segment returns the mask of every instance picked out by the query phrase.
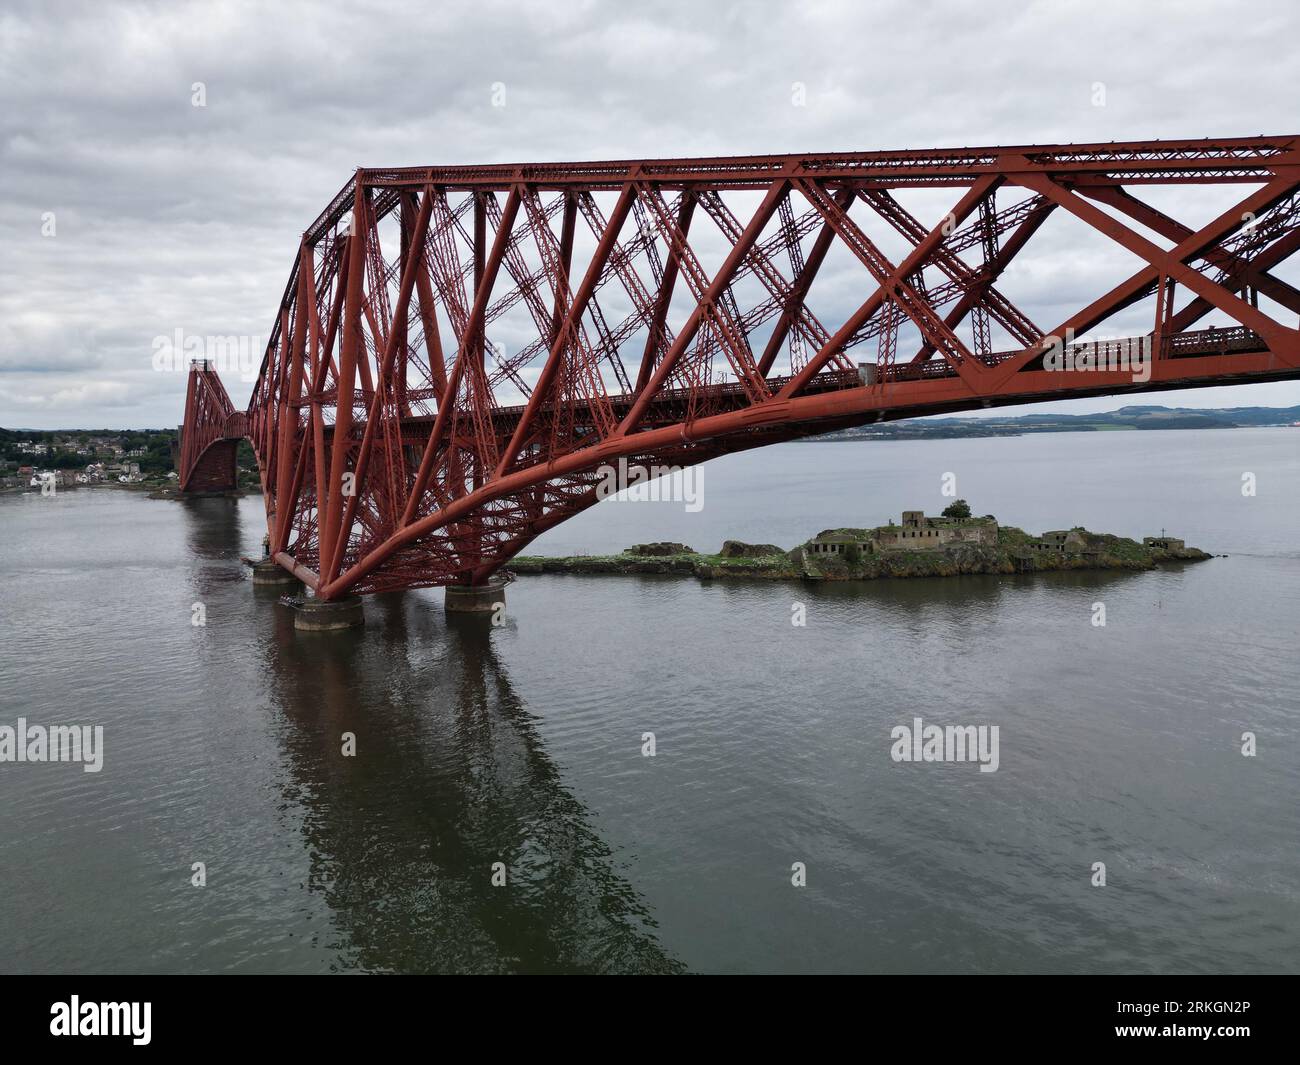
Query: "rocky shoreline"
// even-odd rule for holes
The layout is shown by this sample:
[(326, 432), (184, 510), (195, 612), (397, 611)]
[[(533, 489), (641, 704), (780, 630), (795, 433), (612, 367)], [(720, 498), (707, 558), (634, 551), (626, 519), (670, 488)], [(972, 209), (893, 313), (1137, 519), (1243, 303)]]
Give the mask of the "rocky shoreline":
[[(716, 554), (702, 553), (680, 543), (636, 544), (618, 555), (553, 557), (519, 556), (507, 567), (516, 575), (559, 573), (603, 575), (658, 574), (711, 579), (842, 581), (1085, 570), (1150, 570), (1163, 563), (1203, 561), (1214, 556), (1196, 548), (1152, 546), (1127, 538), (1075, 528), (1077, 550), (1040, 550), (1040, 540), (1013, 526), (998, 527), (996, 543), (961, 543), (925, 550), (866, 550), (872, 530), (832, 529), (793, 549), (727, 540)], [(836, 542), (851, 541), (857, 535), (865, 549), (835, 554), (820, 554), (812, 545), (829, 540)]]

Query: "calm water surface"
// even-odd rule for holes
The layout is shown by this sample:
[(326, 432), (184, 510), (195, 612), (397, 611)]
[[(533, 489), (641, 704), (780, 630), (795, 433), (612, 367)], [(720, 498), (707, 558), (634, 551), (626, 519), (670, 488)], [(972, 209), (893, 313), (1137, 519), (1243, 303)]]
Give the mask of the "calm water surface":
[[(105, 768), (0, 763), (0, 970), (26, 972), (635, 971), (1126, 972), (1300, 971), (1300, 429), (1070, 434), (966, 441), (792, 444), (720, 460), (704, 467), (705, 508), (607, 502), (538, 540), (534, 553), (606, 552), (652, 538), (714, 550), (726, 536), (790, 546), (828, 526), (879, 524), (908, 507), (937, 511), (945, 471), (977, 511), (1035, 531), (1077, 525), (1139, 537), (1163, 528), (1225, 558), (1152, 572), (883, 582), (849, 587), (635, 578), (526, 577), (511, 587), (504, 628), (447, 620), (436, 589), (369, 600), (365, 631), (333, 636), (294, 633), (290, 610), (252, 589), (239, 555), (256, 553), (264, 530), (261, 500), (164, 502), (112, 490), (0, 497), (0, 723), (103, 724)], [(937, 724), (998, 724), (1001, 768), (891, 762), (889, 729), (916, 716)], [(340, 757), (341, 733), (356, 733), (357, 757)], [(1258, 757), (1241, 756), (1242, 732), (1257, 734)], [(791, 863), (806, 863), (807, 887), (791, 886)], [(509, 886), (491, 885), (492, 863), (506, 863)], [(655, 732), (658, 755), (641, 757), (642, 733)], [(189, 884), (196, 861), (207, 863), (207, 887)], [(807, 627), (790, 625), (794, 602), (807, 604)], [(1258, 495), (1241, 495), (1242, 472), (1256, 474)], [(1107, 887), (1090, 886), (1096, 861), (1106, 862)], [(193, 603), (206, 605), (207, 626), (191, 626)], [(1107, 626), (1090, 624), (1096, 601), (1106, 603)]]

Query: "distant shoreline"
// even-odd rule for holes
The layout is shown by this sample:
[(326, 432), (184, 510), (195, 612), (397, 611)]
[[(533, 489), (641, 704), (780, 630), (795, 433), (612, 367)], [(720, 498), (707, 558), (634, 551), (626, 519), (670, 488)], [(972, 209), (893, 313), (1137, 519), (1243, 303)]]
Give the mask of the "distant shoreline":
[[(185, 495), (174, 487), (145, 483), (133, 483), (127, 484), (107, 482), (59, 486), (55, 487), (55, 494), (70, 492), (111, 490), (140, 494), (152, 499), (181, 500), (203, 498), (241, 498), (247, 495), (261, 495), (261, 487), (243, 487), (224, 492)], [(0, 495), (41, 494), (41, 487), (27, 485), (0, 488)]]
[(1093, 415), (1027, 415), (1006, 419), (978, 418), (908, 419), (885, 423), (877, 423), (804, 438), (796, 442), (805, 443), (1015, 437), (1054, 433), (1205, 430), (1253, 428), (1300, 428), (1300, 407), (1292, 408), (1250, 408), (1198, 411), (1163, 408), (1124, 408), (1119, 411)]
[[(931, 436), (937, 431), (958, 430), (954, 435), (1020, 435), (1033, 432), (1091, 431), (1095, 429), (1132, 429), (1300, 427), (1300, 405), (1288, 407), (1173, 408), (1156, 405), (1130, 405), (1111, 411), (1079, 415), (1029, 413), (1006, 418), (982, 415), (974, 418), (936, 417), (914, 418), (873, 424), (805, 439), (822, 440), (851, 436), (873, 438), (909, 427), (915, 436), (920, 429)], [(0, 427), (0, 444), (6, 437), (64, 435), (111, 435), (117, 433), (174, 433), (175, 429), (45, 429)], [(24, 456), (30, 461), (40, 456)]]

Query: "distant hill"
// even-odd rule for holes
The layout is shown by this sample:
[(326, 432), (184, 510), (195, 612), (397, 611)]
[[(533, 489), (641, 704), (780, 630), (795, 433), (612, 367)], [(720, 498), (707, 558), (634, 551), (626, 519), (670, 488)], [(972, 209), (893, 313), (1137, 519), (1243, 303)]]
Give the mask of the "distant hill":
[(929, 418), (871, 425), (822, 435), (811, 440), (932, 439), (1022, 435), (1029, 433), (1187, 429), (1225, 429), (1247, 427), (1292, 425), (1300, 422), (1300, 406), (1282, 408), (1264, 407), (1239, 407), (1219, 409), (1173, 408), (1155, 405), (1131, 405), (1109, 412), (1076, 415), (1056, 414), (1027, 414), (1005, 417), (959, 418)]

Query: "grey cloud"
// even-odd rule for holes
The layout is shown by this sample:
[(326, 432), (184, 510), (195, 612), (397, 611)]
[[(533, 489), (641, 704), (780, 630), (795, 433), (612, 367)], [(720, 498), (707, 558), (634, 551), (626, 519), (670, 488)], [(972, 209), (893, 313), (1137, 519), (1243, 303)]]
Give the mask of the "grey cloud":
[[(0, 425), (175, 424), (183, 398), (183, 381), (150, 368), (151, 343), (178, 328), (197, 334), (266, 335), (300, 234), (357, 165), (634, 157), (1295, 132), (1296, 71), (1278, 54), (1278, 42), (1295, 39), (1298, 21), (1289, 3), (1257, 0), (1244, 18), (1229, 4), (1040, 2), (1022, 5), (802, 3), (499, 3), (265, 4), (6, 2), (0, 19)], [(1058, 241), (1024, 274), (1007, 278), (1031, 316), (1049, 328), (1075, 295), (1091, 292), (1120, 265)], [(1300, 385), (1236, 389), (1235, 403), (1300, 402)], [(51, 210), (57, 217), (57, 237), (40, 236), (41, 216)], [(491, 85), (506, 84), (508, 107), (490, 107)], [(189, 105), (194, 82), (206, 84), (207, 107)], [(795, 82), (806, 85), (807, 107), (790, 106)], [(1169, 398), (1198, 405), (1216, 393), (1209, 390)], [(851, 273), (827, 290), (852, 298)], [(1092, 106), (1095, 84), (1105, 85), (1106, 107)], [(231, 395), (242, 400), (248, 386), (231, 377)]]

